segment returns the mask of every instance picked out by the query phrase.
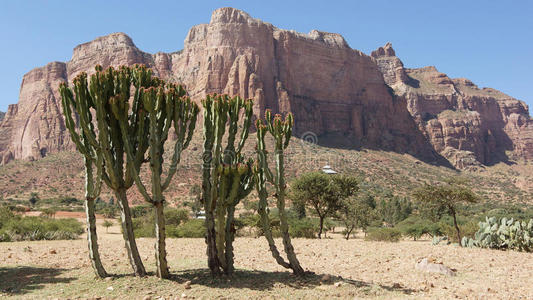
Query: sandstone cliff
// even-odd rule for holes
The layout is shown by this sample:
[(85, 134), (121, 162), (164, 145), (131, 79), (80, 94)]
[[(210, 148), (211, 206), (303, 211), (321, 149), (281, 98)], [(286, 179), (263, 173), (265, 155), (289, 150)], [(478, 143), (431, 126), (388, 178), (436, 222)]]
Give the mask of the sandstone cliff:
[(313, 30), (307, 34), (280, 29), (233, 8), (222, 8), (213, 12), (210, 23), (193, 26), (185, 39), (184, 49), (178, 52), (149, 54), (139, 50), (128, 36), (120, 32), (102, 37), (74, 48), (72, 59), (66, 63), (55, 62), (33, 70), (24, 76), (18, 104), (10, 106), (5, 119), (0, 125), (0, 160), (5, 163), (13, 159), (36, 159), (49, 153), (73, 148), (64, 127), (57, 87), (60, 81), (69, 81), (81, 71), (91, 72), (96, 64), (107, 66), (142, 63), (152, 67), (156, 74), (166, 79), (185, 84), (191, 96), (197, 100), (209, 93), (226, 93), (255, 99), (256, 114), (262, 114), (267, 107), (282, 113), (291, 111), (296, 115), (295, 135), (299, 137), (309, 133), (317, 135), (320, 143), (328, 144), (331, 136), (340, 136), (345, 145), (370, 147), (399, 152), (407, 152), (427, 161), (438, 162), (442, 154), (458, 167), (507, 159), (505, 151), (512, 150), (518, 157), (533, 158), (533, 126), (525, 104), (493, 90), (479, 89), (466, 80), (453, 80), (431, 68), (409, 70), (405, 68), (389, 44), (375, 51), (369, 56), (351, 48), (341, 35)]
[(0, 122), (4, 119), (5, 113), (5, 112), (0, 111)]
[(493, 89), (487, 88), (480, 89), (470, 80), (462, 78), (452, 79), (431, 66), (417, 69), (406, 69), (393, 50), (391, 44), (387, 44), (372, 53), (388, 85), (393, 88), (396, 96), (406, 100), (408, 110), (420, 129), (428, 139), (436, 150), (458, 168), (465, 168), (473, 165), (494, 163), (509, 160), (508, 153), (518, 158), (533, 160), (533, 120), (529, 115), (528, 108), (525, 103)]

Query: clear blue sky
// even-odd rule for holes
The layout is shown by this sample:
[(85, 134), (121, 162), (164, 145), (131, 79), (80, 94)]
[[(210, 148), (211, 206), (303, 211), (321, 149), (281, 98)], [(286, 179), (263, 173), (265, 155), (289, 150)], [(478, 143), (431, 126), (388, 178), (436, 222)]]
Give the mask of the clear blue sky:
[(374, 49), (390, 41), (407, 68), (433, 65), (451, 77), (467, 77), (479, 86), (493, 87), (525, 101), (533, 108), (533, 1), (427, 1), (372, 1), (368, 0), (354, 1), (206, 1), (73, 1), (1, 1), (0, 6), (0, 56), (4, 67), (0, 71), (0, 110), (5, 112), (8, 104), (17, 102), (22, 76), (32, 69), (52, 61), (68, 61), (75, 46), (100, 36), (119, 31), (127, 33), (141, 50), (152, 53), (159, 51), (169, 52), (182, 49), (184, 39), (189, 28), (196, 24), (209, 22), (211, 12), (216, 8), (230, 6), (246, 11), (254, 17), (269, 22), (278, 27), (307, 33), (313, 29), (341, 33), (352, 47), (368, 54)]

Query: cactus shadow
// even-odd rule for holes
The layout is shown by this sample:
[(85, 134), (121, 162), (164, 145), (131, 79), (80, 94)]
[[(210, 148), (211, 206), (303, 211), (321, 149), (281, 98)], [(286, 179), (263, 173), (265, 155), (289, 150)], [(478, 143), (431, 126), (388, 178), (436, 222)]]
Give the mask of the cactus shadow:
[[(208, 269), (192, 269), (178, 272), (172, 275), (171, 280), (176, 282), (182, 284), (188, 281), (193, 285), (199, 285), (211, 288), (236, 288), (238, 289), (243, 288), (252, 290), (265, 291), (271, 290), (281, 285), (295, 289), (306, 289), (321, 286), (332, 286), (337, 283), (354, 288), (360, 288), (376, 286), (389, 291), (393, 291), (408, 294), (415, 292), (414, 290), (395, 285), (396, 286), (379, 285), (357, 280), (347, 279), (337, 276), (322, 274), (316, 274), (312, 272), (308, 272), (303, 276), (297, 276), (289, 272), (272, 272), (253, 270), (236, 270), (232, 276), (213, 277)], [(330, 277), (324, 281), (325, 276)]]
[(68, 283), (76, 279), (77, 278), (65, 277), (61, 277), (61, 274), (68, 270), (57, 268), (47, 268), (24, 266), (16, 266), (14, 267), (0, 267), (0, 293), (10, 295), (22, 295), (30, 292), (34, 290), (43, 289), (47, 284)]

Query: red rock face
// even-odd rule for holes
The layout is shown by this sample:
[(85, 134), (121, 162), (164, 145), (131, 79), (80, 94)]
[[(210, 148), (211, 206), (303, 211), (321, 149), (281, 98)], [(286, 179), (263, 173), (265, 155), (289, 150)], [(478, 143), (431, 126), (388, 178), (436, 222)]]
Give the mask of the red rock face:
[(417, 69), (405, 69), (393, 50), (386, 51), (389, 44), (384, 47), (374, 51), (373, 55), (386, 81), (394, 90), (397, 96), (406, 99), (408, 109), (419, 128), (432, 144), (433, 148), (458, 168), (466, 168), (483, 164), (490, 164), (508, 159), (506, 151), (512, 151), (514, 156), (524, 159), (533, 159), (532, 141), (533, 137), (533, 121), (529, 115), (527, 104), (495, 90), (487, 88), (480, 89), (467, 78), (451, 79), (445, 74), (438, 72), (435, 67), (428, 67)]
[[(151, 67), (157, 75), (168, 80), (185, 84), (192, 98), (197, 100), (210, 93), (226, 93), (254, 99), (256, 113), (261, 116), (267, 107), (281, 113), (292, 111), (296, 119), (295, 132), (296, 137), (310, 131), (319, 136), (319, 141), (327, 144), (329, 135), (340, 135), (351, 144), (409, 153), (429, 161), (437, 162), (443, 153), (459, 162), (451, 162), (458, 166), (471, 160), (487, 163), (493, 159), (492, 149), (513, 150), (522, 157), (530, 157), (533, 152), (531, 135), (524, 135), (532, 126), (525, 105), (496, 91), (480, 90), (467, 80), (452, 80), (432, 67), (415, 70), (405, 69), (390, 44), (373, 52), (371, 57), (349, 47), (341, 35), (313, 30), (308, 35), (280, 29), (233, 8), (221, 8), (213, 13), (210, 23), (193, 26), (186, 37), (183, 50), (179, 52), (148, 54), (137, 49), (129, 37), (121, 33), (112, 34), (75, 47), (71, 61), (64, 63), (55, 63), (33, 70), (24, 76), (18, 104), (10, 107), (5, 119), (0, 125), (0, 158), (4, 163), (12, 159), (36, 159), (49, 153), (73, 148), (64, 127), (57, 88), (60, 81), (69, 81), (81, 71), (91, 73), (97, 63), (105, 67), (141, 63)], [(454, 110), (472, 110), (464, 116), (442, 112)]]

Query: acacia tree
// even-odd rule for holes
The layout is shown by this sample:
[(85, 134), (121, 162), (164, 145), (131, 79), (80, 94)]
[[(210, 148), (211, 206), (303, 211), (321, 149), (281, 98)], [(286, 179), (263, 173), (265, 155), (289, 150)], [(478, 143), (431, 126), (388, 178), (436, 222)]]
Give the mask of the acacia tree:
[(318, 238), (320, 238), (323, 231), (324, 221), (326, 217), (334, 216), (336, 211), (341, 208), (342, 200), (355, 194), (358, 190), (358, 181), (356, 177), (344, 175), (332, 175), (319, 172), (311, 172), (303, 175), (294, 181), (291, 188), (292, 198), (294, 202), (307, 205), (312, 207), (319, 218), (319, 229)]
[[(143, 144), (135, 143), (136, 137), (131, 138), (128, 134), (128, 118), (133, 118), (129, 115), (129, 94), (118, 95), (111, 100), (112, 108), (120, 126), (127, 155), (128, 170), (133, 176), (138, 189), (145, 200), (153, 205), (155, 209), (156, 263), (158, 277), (166, 279), (170, 276), (166, 257), (164, 203), (163, 193), (169, 186), (171, 181), (177, 170), (177, 166), (180, 161), (182, 151), (188, 147), (193, 134), (199, 107), (188, 98), (183, 87), (168, 83), (166, 87), (162, 85), (156, 88), (152, 87), (148, 89), (140, 88), (138, 97), (143, 100), (137, 112), (133, 111), (131, 115), (146, 111), (149, 131), (145, 133), (148, 140), (149, 162), (149, 167), (151, 171), (151, 196), (140, 178), (134, 163), (136, 158), (133, 153), (140, 153), (142, 149), (137, 148)], [(174, 143), (174, 151), (166, 178), (162, 179), (164, 146), (173, 123), (177, 137)], [(150, 76), (152, 71), (147, 71)]]
[(413, 195), (416, 200), (423, 206), (423, 209), (434, 212), (445, 212), (452, 216), (458, 240), (461, 241), (461, 236), (460, 229), (457, 223), (457, 218), (456, 218), (458, 206), (460, 204), (474, 203), (478, 201), (478, 197), (469, 189), (456, 183), (448, 183), (444, 185), (426, 185), (423, 187), (416, 190)]
[(357, 197), (349, 197), (342, 200), (341, 203), (339, 212), (339, 218), (343, 223), (346, 229), (345, 232), (345, 237), (348, 241), (350, 234), (357, 228), (361, 228), (365, 233), (367, 228), (376, 217), (375, 209), (376, 205), (374, 199), (369, 195), (363, 198)]
[[(145, 276), (146, 272), (138, 251), (133, 230), (132, 219), (126, 192), (135, 182), (131, 172), (127, 170), (124, 161), (125, 153), (124, 138), (136, 144), (133, 162), (127, 162), (129, 166), (138, 172), (141, 166), (146, 161), (144, 157), (148, 146), (147, 134), (148, 116), (142, 108), (140, 93), (140, 88), (158, 87), (163, 83), (152, 75), (145, 66), (121, 67), (117, 70), (110, 67), (104, 71), (101, 66), (96, 66), (96, 71), (88, 82), (86, 73), (80, 73), (73, 81), (73, 91), (65, 84), (60, 85), (60, 89), (63, 100), (65, 118), (72, 128), (79, 126), (80, 135), (85, 139), (87, 144), (93, 149), (91, 153), (97, 153), (101, 156), (96, 156), (97, 166), (99, 157), (103, 166), (97, 175), (97, 180), (102, 180), (113, 192), (120, 206), (123, 237), (129, 260), (135, 275), (140, 276)], [(132, 102), (132, 113), (128, 119), (127, 129), (125, 133), (121, 130), (119, 121), (112, 111), (111, 104), (113, 98), (120, 97), (128, 98), (132, 89), (134, 90)], [(76, 122), (71, 118), (72, 114), (76, 114)], [(93, 122), (93, 113), (96, 117), (96, 122)], [(127, 137), (122, 136), (127, 133)]]
[[(290, 239), (288, 222), (285, 207), (286, 185), (284, 167), (284, 150), (288, 147), (292, 133), (292, 128), (294, 123), (292, 114), (288, 114), (284, 121), (280, 115), (276, 115), (272, 121), (271, 111), (267, 110), (265, 114), (265, 122), (259, 119), (256, 124), (257, 130), (257, 163), (254, 170), (255, 183), (259, 198), (258, 212), (260, 216), (264, 235), (268, 241), (271, 252), (276, 261), (282, 266), (286, 268), (291, 268), (296, 275), (303, 275), (304, 271), (297, 258)], [(285, 252), (289, 261), (287, 262), (282, 258), (275, 244), (270, 227), (271, 223), (267, 211), (266, 212), (268, 194), (266, 186), (267, 181), (274, 186), (280, 221), (280, 228)], [(265, 142), (265, 136), (268, 131), (274, 140), (274, 152), (276, 164), (274, 173), (271, 171), (268, 165), (267, 152)]]

